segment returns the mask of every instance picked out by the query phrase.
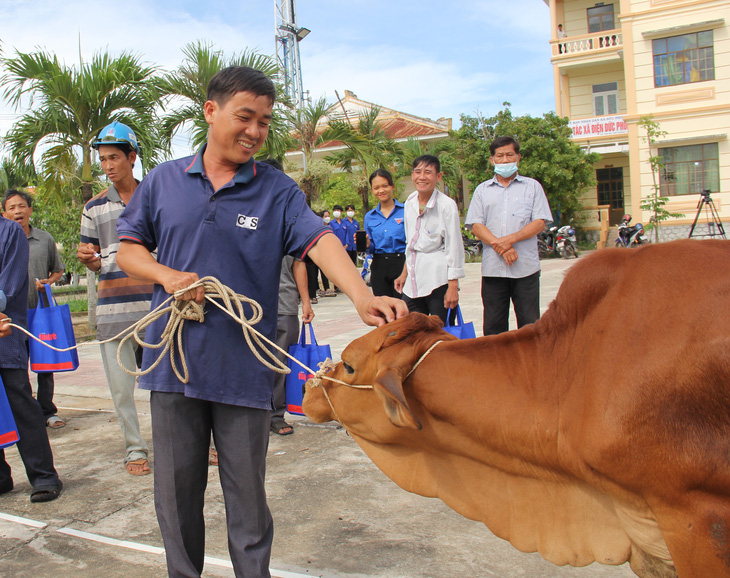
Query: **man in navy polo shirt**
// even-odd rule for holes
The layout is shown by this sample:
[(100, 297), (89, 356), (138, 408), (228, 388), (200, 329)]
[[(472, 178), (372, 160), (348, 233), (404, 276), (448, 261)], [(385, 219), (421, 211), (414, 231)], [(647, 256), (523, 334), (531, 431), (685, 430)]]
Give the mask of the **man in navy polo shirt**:
[[(237, 292), (259, 301), (265, 313), (256, 328), (273, 341), (276, 333), (279, 274), (283, 255), (309, 256), (349, 295), (362, 319), (370, 325), (381, 325), (407, 313), (400, 301), (372, 295), (331, 230), (307, 207), (304, 195), (289, 177), (267, 165), (252, 160), (268, 135), (275, 95), (273, 83), (263, 73), (246, 67), (229, 67), (210, 80), (204, 111), (209, 126), (208, 143), (193, 157), (162, 164), (147, 175), (117, 223), (121, 244), (116, 262), (132, 277), (155, 282), (152, 307), (204, 276), (212, 275)], [(265, 466), (274, 375), (251, 354), (240, 327), (216, 307), (208, 307), (204, 323), (186, 323), (183, 338), (190, 371), (189, 383), (181, 384), (166, 361), (140, 380), (140, 387), (152, 390), (150, 398), (155, 456), (155, 503), (171, 576), (194, 576), (202, 573), (204, 556), (203, 503), (207, 477), (209, 439), (212, 431), (219, 456), (220, 475), (226, 506), (230, 553), (236, 576), (268, 577), (273, 525), (264, 490)], [(147, 342), (157, 341), (167, 320), (162, 318), (147, 329)], [(181, 298), (203, 302), (203, 288), (187, 291)], [(155, 352), (146, 349), (142, 367), (149, 367)], [(149, 254), (157, 248), (157, 261)]]

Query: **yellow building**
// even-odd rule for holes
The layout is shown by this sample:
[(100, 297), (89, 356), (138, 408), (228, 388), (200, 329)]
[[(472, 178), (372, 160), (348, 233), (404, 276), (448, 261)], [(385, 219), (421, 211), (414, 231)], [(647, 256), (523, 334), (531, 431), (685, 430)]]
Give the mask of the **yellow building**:
[[(684, 213), (684, 217), (663, 222), (660, 232), (661, 241), (686, 237), (701, 207), (693, 238), (717, 233), (709, 203), (702, 202), (702, 191), (708, 190), (726, 230), (730, 234), (730, 44), (729, 28), (730, 0), (630, 0), (596, 2), (592, 0), (544, 0), (549, 4), (553, 37), (551, 42), (557, 115), (569, 116), (577, 144), (603, 156), (596, 166), (597, 187), (585, 195), (584, 204), (587, 208), (610, 205), (610, 225), (617, 224), (625, 212), (631, 214), (636, 222), (648, 223), (651, 214), (640, 210), (640, 202), (654, 191), (649, 155), (658, 155), (664, 164), (659, 180), (662, 195), (669, 197), (668, 211)], [(649, 114), (665, 133), (651, 150), (638, 121)], [(591, 210), (587, 228), (597, 230), (597, 211)]]

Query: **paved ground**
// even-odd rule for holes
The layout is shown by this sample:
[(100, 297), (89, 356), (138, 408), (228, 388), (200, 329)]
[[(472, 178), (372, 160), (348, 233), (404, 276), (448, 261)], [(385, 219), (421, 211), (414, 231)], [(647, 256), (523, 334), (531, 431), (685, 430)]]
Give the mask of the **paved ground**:
[[(558, 568), (534, 554), (523, 554), (490, 533), (482, 524), (463, 518), (437, 500), (406, 493), (385, 477), (344, 432), (333, 425), (318, 426), (301, 417), (293, 417), (295, 435), (270, 437), (267, 488), (276, 527), (271, 574), (283, 578), (305, 576), (361, 578), (370, 577), (570, 577), (581, 578), (634, 576), (627, 567)], [(97, 346), (81, 349), (81, 367), (75, 372), (57, 375), (56, 402), (68, 424), (64, 429), (49, 430), (58, 469), (66, 486), (60, 500), (46, 504), (31, 504), (28, 499), (30, 488), (14, 447), (5, 452), (15, 474), (15, 491), (0, 497), (0, 576), (39, 578), (65, 576), (112, 578), (134, 576), (143, 578), (167, 575), (153, 506), (152, 476), (137, 478), (127, 475), (122, 468), (123, 449)], [(367, 332), (344, 295), (320, 300), (315, 307), (315, 329), (319, 343), (330, 343), (336, 360), (347, 343)], [(233, 576), (227, 553), (224, 507), (216, 468), (210, 468), (206, 510), (208, 561), (203, 576)], [(479, 264), (469, 264), (461, 292), (463, 314), (480, 331)], [(571, 261), (550, 260), (543, 263), (542, 290), (544, 310), (554, 296)], [(147, 392), (137, 391), (138, 406), (144, 437), (151, 440)]]

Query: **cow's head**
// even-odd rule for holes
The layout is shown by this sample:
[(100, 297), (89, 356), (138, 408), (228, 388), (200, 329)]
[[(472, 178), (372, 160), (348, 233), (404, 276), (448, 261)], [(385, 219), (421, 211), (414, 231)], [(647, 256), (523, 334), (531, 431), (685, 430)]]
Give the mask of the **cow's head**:
[[(379, 426), (392, 424), (398, 427), (420, 429), (421, 425), (409, 406), (403, 387), (403, 383), (415, 365), (434, 343), (440, 340), (455, 340), (456, 338), (442, 330), (443, 322), (437, 317), (414, 313), (376, 329), (349, 344), (341, 356), (342, 360), (328, 375), (348, 384), (372, 386), (372, 389), (353, 388), (322, 378), (322, 386), (313, 388), (311, 379), (307, 384), (302, 408), (309, 418), (318, 423), (336, 420), (354, 431), (364, 428), (377, 436)], [(380, 415), (384, 416), (383, 421), (376, 418)], [(326, 390), (329, 402), (322, 389)]]

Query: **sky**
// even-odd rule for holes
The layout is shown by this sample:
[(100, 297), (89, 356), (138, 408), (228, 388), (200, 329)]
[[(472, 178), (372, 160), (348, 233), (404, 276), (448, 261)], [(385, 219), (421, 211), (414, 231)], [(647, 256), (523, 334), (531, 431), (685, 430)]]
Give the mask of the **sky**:
[[(538, 116), (555, 109), (549, 46), (549, 9), (543, 0), (451, 0), (447, 2), (399, 0), (300, 0), (296, 3), (297, 24), (312, 31), (300, 44), (303, 83), (313, 99), (323, 96), (333, 103), (336, 92), (353, 91), (360, 99), (419, 116), (435, 119), (452, 118), (456, 129), (461, 114), (490, 116), (501, 110), (505, 101), (510, 103), (513, 114)], [(0, 0), (0, 39), (3, 55), (12, 56), (18, 51), (29, 52), (41, 49), (55, 54), (68, 65), (78, 64), (80, 54), (86, 58), (105, 49), (115, 56), (126, 50), (140, 56), (143, 61), (171, 71), (181, 62), (183, 45), (199, 40), (208, 41), (228, 55), (252, 48), (272, 56), (275, 50), (275, 0), (203, 0), (155, 0), (94, 3), (80, 0)], [(4, 134), (21, 111), (15, 111), (2, 103), (0, 107), (0, 135)]]

